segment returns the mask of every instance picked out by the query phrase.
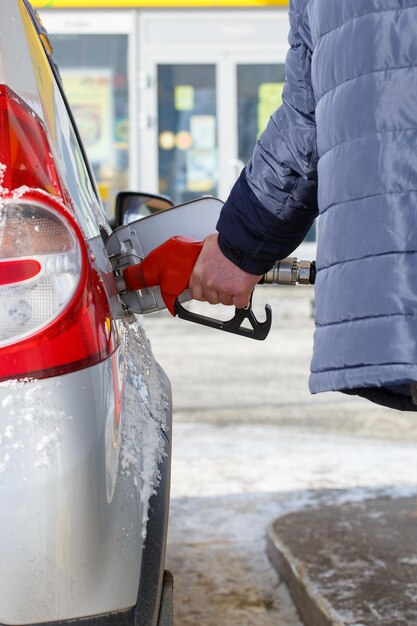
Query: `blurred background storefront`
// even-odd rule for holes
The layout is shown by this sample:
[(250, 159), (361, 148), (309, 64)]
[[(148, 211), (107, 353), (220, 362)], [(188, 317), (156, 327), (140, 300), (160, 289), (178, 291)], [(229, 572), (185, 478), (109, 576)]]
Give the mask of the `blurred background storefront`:
[[(115, 194), (121, 189), (164, 193), (178, 203), (206, 194), (225, 199), (231, 186), (250, 156), (252, 148), (271, 113), (280, 103), (284, 78), (284, 62), (288, 44), (288, 9), (286, 0), (106, 0), (32, 0), (49, 32), (68, 98), (72, 107), (108, 213), (112, 214)], [(314, 241), (313, 231), (308, 238)]]

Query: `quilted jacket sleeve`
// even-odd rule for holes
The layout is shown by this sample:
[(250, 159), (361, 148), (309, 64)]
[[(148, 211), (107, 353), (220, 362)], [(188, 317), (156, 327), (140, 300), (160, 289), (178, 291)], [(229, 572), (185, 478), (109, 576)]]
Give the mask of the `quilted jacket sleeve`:
[(311, 84), (311, 43), (306, 8), (308, 0), (293, 0), (290, 4), (290, 22), (289, 49), (286, 60), (286, 82), (283, 92), (283, 104), (274, 112), (256, 145), (251, 159), (235, 184), (223, 208), (217, 227), (219, 231), (219, 244), (223, 254), (248, 273), (261, 274), (269, 270), (276, 260), (286, 257), (303, 241), (317, 214), (317, 160), (315, 114), (315, 101)]

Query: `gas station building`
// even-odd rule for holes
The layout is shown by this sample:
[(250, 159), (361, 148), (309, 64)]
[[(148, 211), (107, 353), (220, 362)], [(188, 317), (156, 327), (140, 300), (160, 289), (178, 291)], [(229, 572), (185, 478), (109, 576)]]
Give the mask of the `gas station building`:
[(284, 62), (288, 45), (288, 8), (286, 0), (32, 0), (48, 30), (65, 88), (107, 209), (111, 215), (115, 193), (123, 189), (138, 190), (169, 195), (178, 203), (206, 194), (225, 199), (231, 186), (251, 154), (252, 148), (272, 111), (280, 104), (284, 77)]

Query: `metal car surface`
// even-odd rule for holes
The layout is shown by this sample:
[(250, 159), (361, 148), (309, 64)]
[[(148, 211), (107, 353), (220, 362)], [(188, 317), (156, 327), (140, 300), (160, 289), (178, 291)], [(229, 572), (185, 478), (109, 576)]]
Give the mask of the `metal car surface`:
[(167, 378), (155, 361), (138, 318), (121, 307), (105, 245), (110, 232), (88, 165), (58, 79), (48, 55), (46, 38), (25, 0), (2, 0), (0, 8), (0, 590), (0, 625), (36, 624), (80, 620), (91, 625), (98, 622), (149, 625), (158, 623), (165, 548), (169, 478), (170, 388)]

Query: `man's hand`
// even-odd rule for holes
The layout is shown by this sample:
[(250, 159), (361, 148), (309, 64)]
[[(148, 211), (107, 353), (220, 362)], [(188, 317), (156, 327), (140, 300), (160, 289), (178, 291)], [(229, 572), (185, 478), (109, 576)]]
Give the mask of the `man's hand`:
[(195, 266), (189, 282), (189, 288), (192, 298), (201, 301), (206, 301), (213, 304), (233, 305), (238, 308), (244, 308), (248, 306), (253, 289), (262, 276), (250, 274), (241, 269), (223, 255), (218, 245), (218, 237), (217, 233), (208, 236), (204, 241), (204, 245)]

